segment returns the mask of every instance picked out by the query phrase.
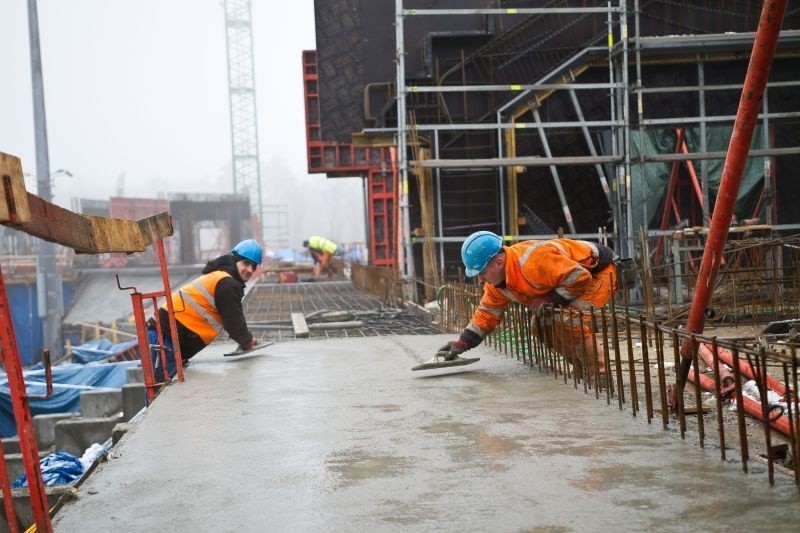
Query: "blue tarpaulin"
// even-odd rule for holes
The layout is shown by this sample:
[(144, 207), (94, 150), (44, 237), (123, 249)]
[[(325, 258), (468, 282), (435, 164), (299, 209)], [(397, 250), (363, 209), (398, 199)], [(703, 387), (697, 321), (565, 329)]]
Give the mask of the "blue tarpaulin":
[[(84, 469), (80, 459), (68, 453), (56, 451), (48, 455), (40, 460), (40, 467), (43, 481), (46, 486), (50, 486), (71, 484), (78, 480), (83, 473)], [(12, 483), (11, 488), (17, 488), (27, 486), (27, 475), (24, 473)]]
[(138, 340), (136, 339), (116, 344), (111, 343), (108, 339), (103, 337), (72, 347), (72, 362), (82, 364), (93, 362), (100, 361), (116, 355), (138, 345)]
[[(35, 283), (19, 283), (6, 281), (6, 286), (8, 302), (11, 311), (12, 321), (21, 362), (23, 366), (28, 366), (42, 360), (42, 319), (38, 316), (37, 289)], [(71, 304), (76, 292), (76, 284), (72, 282), (62, 282), (62, 289), (63, 304), (65, 308)]]
[[(127, 361), (115, 363), (65, 364), (52, 367), (54, 393), (49, 398), (43, 399), (29, 398), (31, 415), (76, 412), (80, 410), (79, 396), (81, 391), (99, 388), (120, 388), (127, 383), (126, 367), (140, 365), (140, 361)], [(14, 436), (17, 432), (6, 373), (0, 372), (0, 434), (3, 438)], [(46, 381), (44, 369), (24, 371), (23, 374), (28, 394), (34, 396), (46, 394)]]

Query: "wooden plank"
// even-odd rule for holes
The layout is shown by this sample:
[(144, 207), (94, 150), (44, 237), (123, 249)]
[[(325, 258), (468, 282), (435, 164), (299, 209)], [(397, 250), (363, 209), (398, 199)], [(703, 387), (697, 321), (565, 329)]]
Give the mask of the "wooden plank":
[(94, 247), (93, 253), (118, 252), (130, 252), (145, 251), (146, 245), (136, 221), (116, 219), (107, 217), (87, 216), (92, 228)]
[(309, 338), (309, 332), (307, 323), (303, 314), (299, 312), (294, 312), (296, 313), (291, 313), (291, 318), (296, 338)]
[(35, 195), (27, 193), (28, 202), (30, 209), (31, 218), (29, 222), (18, 224), (7, 224), (13, 227), (41, 239), (67, 246), (74, 249), (78, 252), (92, 252), (92, 232), (90, 223), (86, 218), (42, 199)]
[(172, 219), (167, 211), (138, 221), (95, 216), (87, 216), (72, 212), (26, 191), (19, 158), (0, 152), (0, 223), (27, 233), (33, 236), (71, 248), (78, 253), (130, 253), (143, 251), (151, 244), (162, 238), (173, 234)]
[(145, 245), (149, 245), (164, 237), (173, 235), (174, 232), (171, 215), (167, 212), (162, 212), (144, 219), (140, 219), (137, 223), (144, 239)]
[(0, 152), (0, 223), (12, 222), (17, 223), (24, 223), (30, 221), (31, 217), (27, 201), (27, 194), (25, 189), (23, 172), (19, 158)]
[[(363, 321), (348, 321), (346, 322), (324, 322), (309, 324), (307, 326), (308, 329), (319, 330), (324, 330), (329, 329), (333, 330), (338, 329), (358, 328), (363, 327)], [(304, 321), (305, 324), (305, 318)]]

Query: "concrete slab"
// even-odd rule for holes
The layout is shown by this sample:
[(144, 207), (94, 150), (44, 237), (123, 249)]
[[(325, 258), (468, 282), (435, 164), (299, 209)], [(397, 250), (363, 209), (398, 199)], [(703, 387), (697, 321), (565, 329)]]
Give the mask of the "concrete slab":
[(129, 424), (125, 422), (120, 422), (115, 425), (112, 430), (112, 446), (116, 445), (129, 430), (130, 428)]
[(131, 366), (126, 369), (126, 376), (128, 384), (140, 383), (144, 383), (143, 370), (140, 366)]
[(146, 391), (143, 383), (130, 383), (122, 386), (122, 410), (123, 414), (122, 421), (127, 422), (146, 406)]
[(410, 371), (452, 336), (399, 336), (282, 343), (249, 357), (222, 358), (223, 345), (213, 345), (191, 361), (185, 382), (170, 384), (79, 490), (79, 498), (65, 505), (53, 520), (58, 532), (166, 529), (177, 531), (503, 531), (756, 531), (800, 522), (797, 490), (792, 480), (779, 474), (775, 488), (767, 485), (764, 465), (751, 461), (748, 475), (736, 461), (721, 462), (717, 450), (705, 450), (589, 396), (483, 346), (468, 353), (482, 360), (471, 366), (422, 372)]
[(33, 418), (34, 431), (37, 439), (37, 445), (40, 450), (47, 449), (55, 444), (55, 424), (60, 421), (78, 417), (79, 413), (71, 412), (73, 413), (61, 413), (43, 414), (35, 415)]
[(98, 389), (96, 390), (86, 390), (81, 392), (79, 398), (81, 416), (86, 419), (103, 417), (116, 415), (122, 411), (122, 393), (120, 389)]
[[(21, 453), (13, 453), (4, 455), (7, 475), (10, 483), (13, 483), (21, 474), (25, 473), (24, 459)], [(46, 451), (39, 451), (39, 457), (40, 459), (48, 455), (50, 453)]]
[(19, 437), (15, 436), (13, 437), (2, 438), (2, 450), (4, 454), (12, 454), (21, 453)]
[[(30, 493), (27, 487), (12, 489), (11, 493), (15, 510), (17, 531), (23, 531), (29, 526), (34, 523), (35, 519), (32, 508), (30, 504)], [(51, 508), (63, 497), (69, 497), (72, 490), (72, 486), (52, 486), (50, 487), (45, 487), (45, 492), (49, 509)], [(0, 533), (8, 533), (9, 529), (6, 517), (5, 507), (2, 494), (0, 494)]]
[(121, 415), (109, 417), (95, 418), (78, 418), (59, 421), (55, 426), (55, 444), (57, 450), (64, 451), (81, 458), (87, 448), (95, 443), (102, 444), (112, 436), (112, 429), (121, 419)]

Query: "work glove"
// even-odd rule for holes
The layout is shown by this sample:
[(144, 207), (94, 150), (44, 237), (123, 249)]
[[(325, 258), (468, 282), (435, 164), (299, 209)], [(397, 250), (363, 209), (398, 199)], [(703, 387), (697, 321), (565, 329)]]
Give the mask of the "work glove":
[(552, 304), (551, 296), (547, 295), (545, 296), (534, 297), (528, 305), (528, 307), (537, 317), (541, 319), (544, 314), (545, 305)]
[(448, 342), (448, 343), (438, 349), (436, 353), (436, 358), (442, 357), (446, 361), (451, 361), (469, 349), (468, 345), (462, 340), (458, 339), (458, 340)]
[(256, 342), (254, 338), (250, 338), (252, 339), (244, 345), (240, 345), (240, 347), (239, 347), (241, 351), (247, 351), (251, 350), (256, 346)]

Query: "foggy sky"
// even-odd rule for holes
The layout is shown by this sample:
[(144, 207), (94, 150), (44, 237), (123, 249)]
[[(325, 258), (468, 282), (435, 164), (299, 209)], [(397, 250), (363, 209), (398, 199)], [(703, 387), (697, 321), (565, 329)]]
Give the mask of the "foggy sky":
[[(220, 0), (39, 0), (38, 8), (51, 172), (66, 168), (75, 177), (55, 176), (53, 202), (69, 208), (71, 196), (104, 199), (116, 195), (120, 184), (126, 196), (153, 198), (170, 192), (233, 193), (224, 13)], [(315, 47), (313, 0), (295, 0), (278, 5), (272, 0), (253, 0), (253, 31), (263, 203), (285, 205), (289, 213), (290, 239), (296, 248), (307, 235), (319, 234), (341, 242), (364, 241), (363, 189), (360, 178), (333, 179), (307, 174), (301, 52)], [(0, 57), (4, 82), (0, 86), (0, 151), (21, 157), (24, 173), (36, 174), (27, 9), (27, 0), (1, 0), (0, 5)], [(25, 181), (29, 190), (36, 193), (36, 179), (32, 176)]]

